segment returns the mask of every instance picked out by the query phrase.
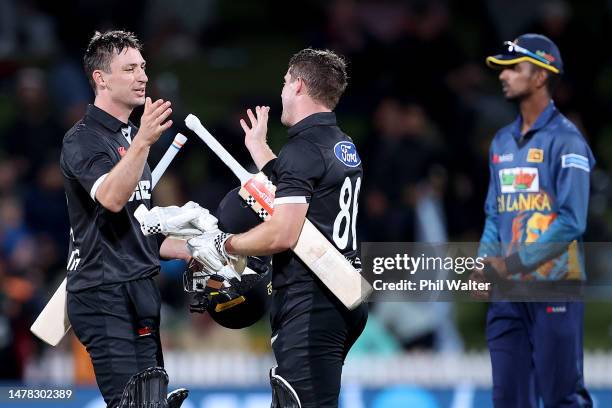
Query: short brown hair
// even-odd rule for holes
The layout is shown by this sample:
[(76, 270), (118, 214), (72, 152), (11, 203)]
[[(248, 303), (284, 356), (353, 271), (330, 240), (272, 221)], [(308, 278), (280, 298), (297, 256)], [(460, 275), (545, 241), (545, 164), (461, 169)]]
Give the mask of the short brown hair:
[(136, 36), (131, 32), (120, 30), (112, 30), (103, 33), (96, 31), (89, 43), (83, 59), (84, 69), (88, 77), (88, 79), (94, 91), (96, 91), (96, 86), (94, 81), (92, 75), (95, 70), (101, 70), (106, 72), (110, 72), (110, 64), (114, 53), (117, 55), (127, 48), (134, 48), (140, 51), (143, 48)]
[(289, 62), (289, 73), (294, 79), (300, 77), (305, 83), (307, 87), (308, 93), (314, 100), (333, 110), (336, 106), (347, 85), (346, 63), (343, 58), (332, 51), (308, 48), (300, 51), (294, 55)]

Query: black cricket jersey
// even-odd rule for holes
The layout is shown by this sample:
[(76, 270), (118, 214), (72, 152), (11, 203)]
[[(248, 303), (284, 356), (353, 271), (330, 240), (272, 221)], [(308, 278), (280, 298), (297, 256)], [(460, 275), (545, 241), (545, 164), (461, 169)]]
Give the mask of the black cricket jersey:
[(94, 105), (89, 105), (85, 116), (66, 133), (63, 140), (60, 163), (63, 176), (71, 227), (70, 242), (67, 267), (67, 290), (78, 291), (104, 284), (124, 282), (151, 276), (159, 271), (159, 249), (155, 237), (145, 237), (142, 233), (138, 222), (132, 214), (141, 203), (150, 208), (152, 176), (149, 166), (145, 164), (143, 174), (128, 202), (120, 212), (114, 213), (103, 207), (94, 197), (97, 189), (107, 175), (130, 147), (131, 135), (136, 134), (137, 128), (131, 123), (125, 124)]
[[(281, 150), (276, 160), (272, 163), (271, 178), (277, 187), (274, 204), (293, 203), (309, 203), (307, 217), (340, 252), (357, 267), (360, 267), (356, 229), (359, 196), (363, 175), (360, 158), (351, 138), (342, 132), (336, 122), (336, 116), (332, 111), (310, 115), (288, 129), (289, 140)], [(274, 255), (273, 262), (273, 287), (278, 288), (295, 283), (312, 281), (315, 277), (308, 267), (290, 250)]]

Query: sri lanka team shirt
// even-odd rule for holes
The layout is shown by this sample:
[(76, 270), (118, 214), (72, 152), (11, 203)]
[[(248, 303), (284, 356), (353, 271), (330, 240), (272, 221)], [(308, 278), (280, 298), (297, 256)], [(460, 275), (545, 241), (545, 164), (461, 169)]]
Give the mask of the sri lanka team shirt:
[(551, 101), (527, 133), (521, 136), (522, 119), (520, 115), (515, 121), (498, 131), (492, 142), (489, 154), (490, 181), (485, 206), (486, 221), (479, 249), (479, 256), (504, 256), (510, 272), (515, 273), (515, 278), (526, 280), (535, 280), (585, 279), (582, 245), (582, 236), (585, 231), (589, 198), (590, 172), (596, 162), (586, 141), (575, 125), (559, 112)]

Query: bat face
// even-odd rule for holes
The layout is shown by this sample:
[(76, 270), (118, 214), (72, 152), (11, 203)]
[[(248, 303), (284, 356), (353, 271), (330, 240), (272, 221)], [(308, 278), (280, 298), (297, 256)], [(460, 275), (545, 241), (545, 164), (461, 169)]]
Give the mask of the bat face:
[[(372, 290), (371, 286), (355, 269), (327, 238), (313, 225), (306, 219), (297, 242), (292, 249), (295, 253), (349, 310), (352, 310), (366, 300)], [(267, 221), (272, 216), (276, 188), (263, 173), (259, 173), (246, 182), (238, 193), (247, 204), (263, 221)]]
[(265, 221), (269, 219), (273, 212), (273, 206), (276, 188), (268, 178), (264, 174), (260, 172), (252, 178), (240, 189), (239, 194), (242, 198), (253, 211), (255, 211), (260, 218)]

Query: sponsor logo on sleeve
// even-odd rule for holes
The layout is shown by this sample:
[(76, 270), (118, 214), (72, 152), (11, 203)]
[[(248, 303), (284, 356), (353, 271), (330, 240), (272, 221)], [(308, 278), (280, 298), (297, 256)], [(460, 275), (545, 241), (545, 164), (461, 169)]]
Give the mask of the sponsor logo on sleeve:
[(513, 153), (509, 153), (501, 154), (494, 153), (492, 159), (492, 163), (495, 164), (507, 162), (512, 162), (514, 157), (513, 158)]
[(141, 337), (149, 336), (155, 333), (155, 329), (149, 326), (144, 326), (139, 328), (138, 327), (137, 332), (138, 336)]
[(503, 193), (532, 192), (539, 192), (539, 178), (538, 169), (533, 167), (517, 167), (515, 168), (501, 169), (499, 172), (501, 191)]
[(589, 159), (582, 155), (572, 153), (570, 154), (566, 154), (561, 156), (562, 162), (562, 168), (575, 168), (586, 171), (586, 172), (590, 172)]
[(356, 167), (360, 165), (361, 161), (354, 144), (346, 141), (342, 141), (337, 143), (334, 147), (334, 153), (338, 160), (344, 164), (349, 167)]
[(544, 153), (543, 149), (534, 148), (530, 148), (528, 152), (527, 161), (527, 162), (538, 163), (542, 163), (544, 159)]
[(547, 306), (546, 309), (546, 313), (550, 314), (553, 313), (566, 313), (567, 311), (566, 306), (560, 305), (562, 306)]

